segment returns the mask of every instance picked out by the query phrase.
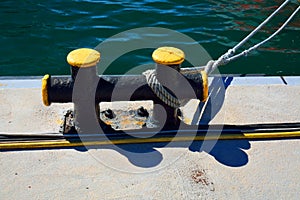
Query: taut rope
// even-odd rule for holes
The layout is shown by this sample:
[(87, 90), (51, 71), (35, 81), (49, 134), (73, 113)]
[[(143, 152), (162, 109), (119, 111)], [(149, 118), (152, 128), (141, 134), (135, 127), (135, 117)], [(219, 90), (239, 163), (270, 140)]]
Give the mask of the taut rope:
[(274, 33), (264, 40), (257, 44), (251, 47), (236, 55), (234, 55), (239, 48), (243, 45), (252, 37), (267, 23), (285, 6), (290, 2), (290, 0), (286, 0), (266, 19), (256, 28), (246, 37), (234, 47), (221, 56), (216, 60), (212, 60), (207, 63), (205, 67), (182, 68), (182, 72), (184, 73), (188, 73), (189, 71), (202, 70), (204, 69), (209, 75), (212, 72), (217, 68), (239, 58), (243, 56), (246, 56), (251, 52), (257, 49), (261, 46), (263, 45), (277, 35), (282, 30), (286, 27), (289, 22), (290, 22), (300, 9), (299, 5), (295, 10), (283, 24), (280, 28), (277, 29)]

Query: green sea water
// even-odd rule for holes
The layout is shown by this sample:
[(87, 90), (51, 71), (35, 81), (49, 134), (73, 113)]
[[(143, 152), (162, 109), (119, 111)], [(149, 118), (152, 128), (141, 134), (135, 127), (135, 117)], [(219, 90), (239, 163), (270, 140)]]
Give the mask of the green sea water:
[[(72, 50), (83, 47), (93, 48), (108, 38), (123, 31), (143, 27), (161, 27), (180, 32), (192, 38), (205, 48), (212, 58), (216, 59), (236, 44), (258, 25), (283, 2), (279, 0), (272, 1), (262, 0), (235, 0), (231, 1), (219, 0), (193, 0), (189, 1), (169, 0), (114, 1), (92, 0), (26, 0), (22, 1), (2, 0), (0, 6), (0, 57), (0, 76), (26, 76), (50, 74), (69, 74), (69, 68), (66, 62), (66, 55)], [(228, 74), (255, 74), (278, 75), (300, 75), (300, 12), (291, 23), (277, 36), (254, 53), (220, 68), (221, 73)], [(133, 66), (151, 62), (151, 53), (153, 49), (145, 49), (123, 55), (118, 61), (111, 64), (109, 74), (122, 74)], [(296, 4), (291, 3), (252, 39), (245, 46), (245, 49), (267, 37), (276, 30), (296, 7)], [(125, 45), (136, 37), (135, 35), (128, 35), (118, 42)]]

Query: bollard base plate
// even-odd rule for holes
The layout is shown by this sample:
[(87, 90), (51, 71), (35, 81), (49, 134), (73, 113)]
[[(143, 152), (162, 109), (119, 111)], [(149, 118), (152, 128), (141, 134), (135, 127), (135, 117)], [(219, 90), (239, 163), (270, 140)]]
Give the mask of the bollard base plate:
[(100, 102), (100, 119), (107, 125), (111, 126), (115, 130), (132, 130), (141, 129), (144, 127), (151, 128), (156, 126), (152, 119), (153, 117), (153, 101), (121, 101), (117, 102)]
[[(157, 124), (153, 118), (153, 101), (121, 101), (119, 102), (102, 102), (98, 105), (100, 105), (100, 118), (103, 123), (108, 126), (117, 131), (122, 130), (136, 130), (144, 128), (144, 127), (149, 128), (158, 128)], [(64, 134), (71, 133), (77, 133), (74, 123), (74, 110), (67, 110), (62, 118), (59, 132)]]

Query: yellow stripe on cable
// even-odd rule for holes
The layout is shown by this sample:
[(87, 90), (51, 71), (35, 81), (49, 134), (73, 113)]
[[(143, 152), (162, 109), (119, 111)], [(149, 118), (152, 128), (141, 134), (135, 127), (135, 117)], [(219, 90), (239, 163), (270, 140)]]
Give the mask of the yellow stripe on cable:
[(186, 136), (171, 137), (149, 138), (138, 138), (124, 139), (110, 140), (98, 141), (76, 142), (72, 142), (65, 140), (34, 141), (20, 142), (0, 142), (0, 150), (24, 149), (55, 148), (73, 147), (92, 146), (96, 146), (118, 144), (125, 144), (148, 143), (171, 142), (197, 141), (212, 140), (232, 140), (245, 139), (249, 140), (254, 139), (274, 139), (291, 138), (300, 137), (300, 131), (296, 131), (292, 132), (280, 132), (258, 133), (231, 134), (216, 135)]

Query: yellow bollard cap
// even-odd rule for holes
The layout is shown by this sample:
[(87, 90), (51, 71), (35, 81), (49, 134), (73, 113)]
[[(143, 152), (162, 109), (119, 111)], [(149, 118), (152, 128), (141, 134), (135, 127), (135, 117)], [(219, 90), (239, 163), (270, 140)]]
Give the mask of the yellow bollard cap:
[(82, 68), (83, 67), (90, 67), (94, 66), (99, 62), (100, 58), (100, 53), (97, 51), (93, 49), (85, 48), (79, 48), (81, 49), (77, 49), (70, 52), (67, 57), (67, 61), (71, 66), (76, 67)]
[(159, 48), (158, 48), (153, 52), (152, 57), (155, 62), (159, 64), (166, 65), (173, 65), (180, 64), (184, 61), (185, 57), (185, 55), (183, 51), (177, 48), (173, 47), (161, 47)]

